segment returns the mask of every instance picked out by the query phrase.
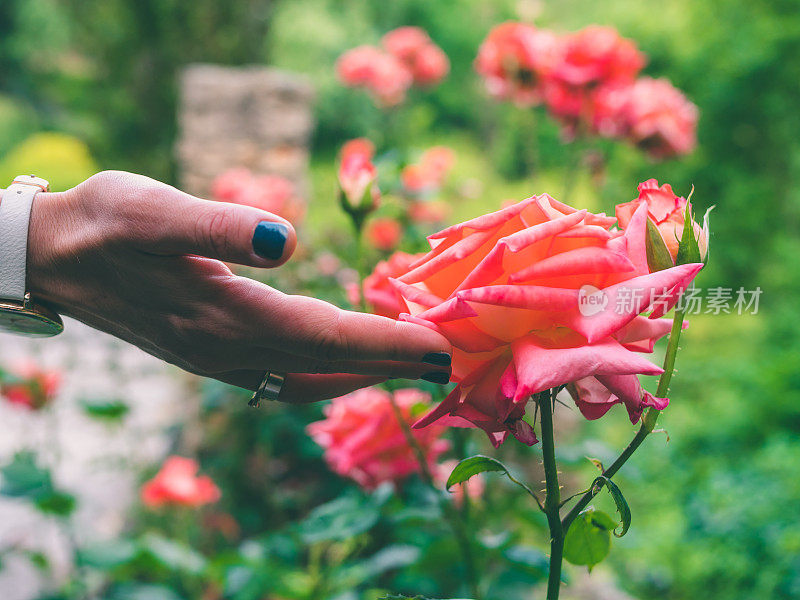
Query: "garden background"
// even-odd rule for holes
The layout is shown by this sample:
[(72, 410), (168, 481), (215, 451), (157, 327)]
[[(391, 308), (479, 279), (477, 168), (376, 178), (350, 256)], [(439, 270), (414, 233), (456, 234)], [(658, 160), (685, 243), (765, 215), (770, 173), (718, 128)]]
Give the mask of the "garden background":
[[(175, 156), (178, 72), (189, 62), (268, 65), (307, 75), (316, 90), (309, 210), (300, 235), (312, 249), (335, 243), (349, 225), (336, 200), (336, 154), (347, 139), (380, 134), (384, 116), (365, 95), (341, 86), (333, 68), (339, 54), (360, 43), (377, 43), (383, 33), (406, 23), (423, 27), (450, 58), (451, 73), (439, 87), (412, 99), (401, 132), (413, 147), (450, 146), (457, 156), (451, 180), (477, 186), (476, 193), (448, 195), (453, 222), (499, 208), (503, 201), (546, 192), (574, 206), (601, 212), (633, 198), (636, 183), (654, 177), (691, 197), (699, 213), (714, 204), (711, 261), (699, 284), (763, 290), (758, 315), (701, 315), (690, 318), (670, 396), (676, 398), (659, 421), (670, 435), (651, 437), (618, 478), (635, 516), (630, 534), (616, 542), (602, 570), (634, 598), (734, 600), (800, 598), (800, 385), (797, 305), (800, 195), (800, 3), (790, 0), (557, 1), (399, 0), (392, 2), (301, 0), (228, 2), (163, 0), (7, 0), (0, 5), (0, 182), (27, 170), (49, 178), (55, 190), (71, 187), (98, 169), (125, 169), (177, 184)], [(112, 550), (79, 553), (80, 575), (58, 580), (53, 597), (84, 597), (94, 584), (93, 571), (114, 584), (108, 598), (375, 598), (383, 591), (403, 591), (412, 580), (425, 594), (445, 596), (459, 586), (431, 575), (444, 570), (459, 578), (448, 544), (438, 539), (424, 490), (411, 484), (402, 496), (375, 499), (329, 471), (303, 427), (321, 416), (321, 406), (271, 408), (263, 418), (254, 419), (241, 392), (211, 382), (193, 382), (202, 409), (168, 434), (175, 453), (193, 452), (223, 491), (215, 528), (199, 517), (182, 521), (136, 508), (127, 516), (125, 535)], [(560, 198), (571, 150), (548, 118), (489, 100), (471, 64), (490, 27), (509, 19), (532, 20), (539, 26), (571, 31), (593, 23), (612, 25), (649, 55), (646, 74), (669, 77), (699, 108), (698, 148), (686, 158), (656, 163), (628, 146), (599, 143), (608, 158), (602, 174), (587, 172)], [(486, 559), (498, 573), (488, 597), (533, 597), (529, 591), (540, 577), (544, 527), (541, 516), (492, 477), (489, 491), (473, 510), (486, 534)], [(564, 470), (577, 473), (592, 471), (584, 456), (612, 457), (632, 434), (625, 416), (614, 411), (609, 420), (575, 423), (559, 446)], [(338, 498), (331, 511), (346, 515), (349, 506), (377, 526), (327, 535), (308, 518), (326, 518), (312, 509)], [(344, 304), (346, 295), (336, 284), (290, 271), (275, 284)], [(184, 540), (186, 546), (131, 555), (129, 541), (142, 545), (143, 532)], [(499, 455), (525, 472), (538, 454), (508, 446)], [(456, 440), (470, 451), (487, 450), (482, 434), (472, 431)], [(497, 538), (505, 530), (520, 532), (511, 544)], [(142, 481), (157, 469), (155, 464), (138, 475)], [(277, 578), (289, 582), (280, 590), (270, 587)], [(218, 525), (222, 513), (236, 525)]]

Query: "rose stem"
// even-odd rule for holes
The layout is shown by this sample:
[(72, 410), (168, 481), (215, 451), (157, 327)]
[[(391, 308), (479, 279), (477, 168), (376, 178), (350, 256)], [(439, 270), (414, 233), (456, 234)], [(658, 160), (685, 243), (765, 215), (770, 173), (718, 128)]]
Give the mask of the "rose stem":
[(557, 199), (563, 202), (570, 203), (570, 196), (572, 192), (581, 167), (581, 162), (583, 158), (585, 149), (585, 145), (587, 138), (584, 134), (584, 128), (580, 122), (576, 127), (572, 141), (567, 144), (567, 154), (564, 184), (562, 191), (562, 196)]
[[(685, 309), (675, 311), (663, 367), (664, 371), (660, 378), (656, 393), (656, 397), (665, 397), (668, 391), (674, 368), (677, 351), (685, 315)], [(608, 468), (603, 471), (603, 476), (610, 478), (614, 476), (637, 449), (648, 435), (653, 431), (660, 413), (656, 408), (650, 407), (646, 412), (641, 425), (636, 435), (620, 455)], [(562, 528), (565, 533), (574, 519), (588, 504), (599, 490), (594, 487), (585, 493), (563, 519)]]
[(358, 309), (363, 312), (367, 312), (366, 302), (364, 295), (364, 280), (368, 274), (366, 265), (365, 263), (366, 259), (363, 242), (363, 231), (365, 220), (364, 216), (358, 216), (350, 214), (351, 220), (354, 230), (355, 256), (356, 269), (358, 276), (358, 288), (359, 304)]
[(481, 596), (478, 581), (478, 574), (476, 569), (471, 544), (465, 526), (453, 504), (449, 499), (444, 497), (436, 486), (423, 450), (418, 443), (394, 398), (390, 393), (390, 401), (393, 411), (407, 442), (411, 448), (419, 465), (423, 480), (435, 491), (441, 507), (450, 525), (461, 552), (471, 593), (474, 600), (480, 600)]
[(547, 600), (557, 600), (560, 592), (562, 558), (564, 542), (564, 531), (559, 514), (560, 492), (555, 454), (553, 422), (553, 409), (555, 398), (555, 390), (549, 390), (539, 394), (538, 403), (540, 412), (542, 437), (542, 451), (545, 474), (546, 494), (544, 505), (550, 532), (550, 559), (547, 595)]

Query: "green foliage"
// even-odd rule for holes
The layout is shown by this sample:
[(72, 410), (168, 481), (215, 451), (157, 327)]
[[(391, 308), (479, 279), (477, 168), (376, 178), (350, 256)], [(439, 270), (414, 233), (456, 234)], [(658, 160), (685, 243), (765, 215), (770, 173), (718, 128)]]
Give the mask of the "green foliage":
[(449, 476), (446, 483), (447, 489), (458, 483), (463, 483), (473, 476), (480, 473), (490, 471), (498, 471), (508, 475), (508, 468), (496, 459), (486, 456), (478, 455), (464, 459), (458, 463)]
[(529, 496), (533, 498), (537, 505), (541, 508), (540, 502), (533, 491), (524, 483), (520, 481), (512, 475), (504, 464), (497, 460), (487, 456), (482, 455), (478, 455), (464, 459), (457, 464), (448, 478), (446, 485), (447, 490), (453, 485), (467, 481), (472, 476), (482, 472), (493, 471), (499, 471), (504, 473), (509, 480), (527, 492)]
[(687, 201), (684, 218), (685, 220), (676, 258), (676, 265), (702, 262), (698, 241), (694, 229), (694, 220), (690, 205)]
[(110, 569), (119, 566), (132, 560), (136, 554), (137, 550), (137, 546), (133, 541), (124, 539), (98, 543), (84, 547), (78, 550), (76, 559), (77, 563), (82, 566), (103, 569)]
[(22, 451), (15, 454), (12, 462), (1, 468), (2, 482), (0, 489), (0, 494), (11, 497), (28, 499), (40, 512), (66, 518), (72, 513), (76, 505), (75, 499), (72, 495), (55, 488), (49, 470), (39, 467), (34, 453), (27, 451)]
[(84, 411), (87, 415), (98, 420), (108, 422), (121, 422), (131, 409), (126, 403), (119, 400), (83, 400), (81, 404)]
[(2, 476), (2, 485), (0, 485), (0, 493), (10, 497), (35, 497), (52, 489), (52, 483), (49, 471), (41, 468), (36, 464), (36, 456), (31, 452), (16, 452), (12, 462), (0, 469)]
[(647, 223), (646, 251), (648, 265), (651, 271), (656, 271), (665, 269), (674, 266), (673, 261), (665, 242), (657, 227), (649, 217)]
[(621, 520), (620, 526), (614, 529), (614, 534), (618, 537), (623, 537), (630, 527), (631, 521), (631, 511), (619, 487), (610, 479), (604, 476), (600, 476), (592, 483), (592, 488), (598, 490), (604, 486), (607, 488), (613, 499)]
[(182, 600), (180, 596), (166, 586), (153, 584), (122, 584), (114, 587), (106, 597), (109, 600)]
[(564, 546), (564, 559), (575, 565), (584, 565), (591, 568), (605, 559), (610, 550), (611, 542), (611, 533), (617, 524), (609, 515), (590, 506), (579, 514), (572, 523), (565, 537)]
[(361, 534), (365, 533), (377, 523), (380, 515), (378, 506), (374, 503), (351, 495), (340, 497), (315, 509), (299, 526), (300, 534), (305, 542), (309, 544), (324, 541), (343, 541)]

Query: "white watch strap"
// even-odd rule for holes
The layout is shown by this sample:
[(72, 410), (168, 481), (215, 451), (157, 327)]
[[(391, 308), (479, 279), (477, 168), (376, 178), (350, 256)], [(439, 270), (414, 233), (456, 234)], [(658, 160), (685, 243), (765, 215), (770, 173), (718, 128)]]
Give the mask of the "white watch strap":
[(36, 194), (43, 189), (38, 183), (22, 183), (18, 179), (6, 189), (0, 201), (0, 298), (23, 303), (26, 291), (26, 268), (28, 231), (32, 204)]

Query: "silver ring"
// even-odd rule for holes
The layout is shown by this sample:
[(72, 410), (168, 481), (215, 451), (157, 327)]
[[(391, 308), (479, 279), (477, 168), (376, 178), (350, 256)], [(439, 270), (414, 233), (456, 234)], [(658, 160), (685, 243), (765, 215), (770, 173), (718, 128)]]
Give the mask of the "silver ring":
[(267, 371), (260, 385), (253, 395), (248, 404), (252, 407), (259, 407), (261, 400), (274, 401), (278, 400), (281, 390), (285, 381), (285, 375)]

